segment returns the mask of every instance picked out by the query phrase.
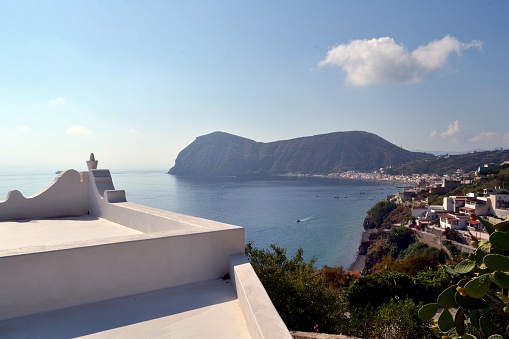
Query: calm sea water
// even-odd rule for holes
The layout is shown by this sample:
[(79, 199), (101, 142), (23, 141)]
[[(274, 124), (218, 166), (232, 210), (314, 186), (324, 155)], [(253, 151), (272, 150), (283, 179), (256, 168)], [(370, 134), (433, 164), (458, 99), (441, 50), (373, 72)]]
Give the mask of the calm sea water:
[[(348, 268), (355, 259), (363, 228), (362, 223), (368, 209), (375, 203), (396, 192), (395, 186), (361, 181), (330, 179), (286, 178), (271, 178), (260, 180), (245, 180), (233, 177), (205, 179), (195, 179), (171, 176), (162, 171), (121, 171), (111, 170), (115, 189), (125, 189), (128, 201), (158, 208), (246, 227), (246, 241), (252, 241), (257, 248), (265, 248), (274, 243), (287, 249), (287, 255), (292, 256), (299, 247), (303, 248), (306, 261), (313, 257), (317, 259), (317, 267), (324, 265), (342, 265)], [(36, 193), (50, 185), (56, 175), (50, 171), (26, 171), (12, 170), (0, 172), (0, 200), (4, 199), (10, 189), (18, 189), (27, 197)]]

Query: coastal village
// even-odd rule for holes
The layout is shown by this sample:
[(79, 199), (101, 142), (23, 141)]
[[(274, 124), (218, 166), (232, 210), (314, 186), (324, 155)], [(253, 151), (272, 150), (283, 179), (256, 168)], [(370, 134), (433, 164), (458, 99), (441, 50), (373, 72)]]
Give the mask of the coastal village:
[[(480, 165), (475, 172), (465, 174), (459, 169), (454, 176), (441, 177), (441, 182), (430, 181), (422, 177), (415, 187), (406, 187), (394, 197), (398, 202), (411, 204), (415, 229), (437, 234), (447, 229), (457, 230), (466, 241), (487, 239), (488, 235), (479, 218), (484, 218), (495, 223), (506, 219), (509, 215), (509, 193), (506, 188), (496, 187), (485, 187), (482, 192), (470, 192), (465, 195), (457, 195), (447, 196), (447, 194), (462, 185), (470, 184), (498, 166), (493, 163)], [(432, 194), (445, 195), (442, 204), (430, 204), (427, 197)], [(505, 166), (509, 162), (505, 162), (499, 166)]]
[[(505, 162), (499, 165), (494, 163), (482, 164), (474, 171), (467, 173), (459, 169), (452, 175), (404, 175), (394, 176), (381, 173), (364, 174), (353, 172), (338, 174), (331, 177), (341, 178), (371, 180), (385, 182), (397, 182), (401, 190), (396, 194), (387, 197), (387, 199), (401, 205), (410, 206), (412, 219), (404, 224), (392, 224), (391, 229), (405, 225), (414, 231), (418, 240), (436, 248), (444, 249), (443, 242), (446, 238), (446, 231), (454, 231), (454, 237), (450, 237), (451, 242), (461, 252), (472, 253), (475, 249), (475, 244), (481, 240), (487, 240), (489, 236), (480, 219), (485, 219), (492, 223), (496, 223), (509, 218), (509, 192), (506, 188), (496, 187), (485, 187), (482, 192), (472, 192), (462, 195), (447, 195), (454, 190), (463, 185), (467, 185), (479, 180), (492, 170), (500, 166), (507, 166), (509, 162)], [(353, 271), (362, 271), (364, 267), (364, 255), (366, 251), (366, 245), (361, 244), (359, 256), (349, 269)], [(438, 196), (444, 196), (441, 204), (429, 202), (429, 197), (433, 195)], [(374, 230), (368, 230), (363, 236), (362, 243), (369, 243), (369, 234)]]
[[(257, 263), (254, 267), (285, 322), (291, 323), (290, 328), (309, 330), (315, 322), (315, 332), (339, 333), (361, 338), (506, 338), (509, 327), (509, 233), (509, 193), (507, 189), (509, 181), (509, 164), (506, 160), (492, 163), (480, 163), (474, 171), (453, 170), (445, 175), (390, 175), (382, 169), (369, 174), (354, 171), (324, 175), (311, 175), (318, 178), (369, 180), (394, 185), (399, 191), (375, 203), (364, 219), (364, 231), (356, 260), (350, 268), (332, 267), (313, 268), (312, 263), (305, 263), (299, 253), (293, 258), (286, 257), (284, 250), (277, 247), (267, 250), (247, 249), (248, 259)], [(295, 316), (294, 308), (303, 308), (306, 315)], [(293, 296), (280, 301), (281, 293), (289, 293)], [(284, 281), (276, 272), (286, 272)], [(338, 304), (345, 308), (337, 310)]]

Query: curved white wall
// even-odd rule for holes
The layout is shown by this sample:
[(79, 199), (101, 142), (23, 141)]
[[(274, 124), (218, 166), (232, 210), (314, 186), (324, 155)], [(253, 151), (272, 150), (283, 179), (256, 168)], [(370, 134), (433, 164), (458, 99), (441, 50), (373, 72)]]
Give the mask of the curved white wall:
[(6, 220), (44, 218), (73, 216), (78, 216), (88, 214), (88, 191), (87, 187), (88, 177), (84, 173), (80, 173), (74, 170), (67, 170), (60, 174), (48, 188), (38, 194), (26, 199), (19, 191), (15, 190), (8, 193), (6, 200), (0, 201), (0, 221)]

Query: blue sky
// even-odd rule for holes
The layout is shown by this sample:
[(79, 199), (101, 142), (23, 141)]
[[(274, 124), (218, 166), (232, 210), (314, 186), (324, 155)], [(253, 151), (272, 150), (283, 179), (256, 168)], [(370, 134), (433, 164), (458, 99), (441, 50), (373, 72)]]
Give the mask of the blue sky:
[(411, 150), (456, 152), (478, 149), (509, 148), (509, 2), (447, 1), (212, 1), (19, 1), (3, 1), (0, 16), (0, 135), (0, 166), (24, 166), (47, 165), (82, 169), (90, 152), (94, 152), (103, 168), (170, 168), (179, 152), (198, 136), (216, 131), (222, 131), (264, 142), (339, 131), (362, 130), (374, 133), (399, 146)]

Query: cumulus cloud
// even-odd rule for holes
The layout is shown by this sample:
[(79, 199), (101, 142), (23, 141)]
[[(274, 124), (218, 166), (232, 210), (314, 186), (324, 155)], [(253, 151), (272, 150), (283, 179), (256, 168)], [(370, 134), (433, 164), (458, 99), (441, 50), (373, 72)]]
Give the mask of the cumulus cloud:
[(134, 129), (130, 129), (128, 132), (128, 133), (133, 135), (138, 134), (139, 134), (138, 130)]
[(498, 139), (502, 139), (502, 135), (500, 133), (492, 132), (486, 132), (484, 131), (480, 133), (480, 134), (469, 139), (469, 141), (475, 142), (479, 142), (494, 141)]
[(484, 131), (468, 139), (468, 141), (472, 142), (477, 144), (490, 145), (494, 147), (499, 147), (509, 143), (509, 132), (502, 133), (498, 132), (488, 131)]
[(442, 139), (447, 139), (451, 140), (455, 143), (459, 143), (470, 144), (470, 146), (475, 147), (495, 148), (503, 145), (509, 143), (509, 132), (504, 133), (491, 131), (483, 131), (475, 134), (471, 131), (463, 132), (460, 123), (457, 119), (456, 121), (450, 122), (446, 131), (439, 133), (435, 130), (430, 133), (430, 137), (435, 137), (439, 134)]
[(335, 46), (328, 51), (326, 58), (319, 63), (320, 66), (332, 65), (341, 67), (346, 73), (346, 81), (353, 85), (364, 85), (380, 83), (405, 83), (420, 82), (431, 73), (445, 65), (450, 54), (455, 53), (459, 54), (463, 51), (472, 48), (482, 49), (482, 43), (476, 39), (468, 43), (463, 43), (450, 36), (446, 36), (440, 40), (433, 41), (426, 45), (420, 46), (410, 53), (402, 44), (397, 44), (393, 38), (387, 37), (362, 40), (353, 40), (346, 44)]
[(73, 125), (67, 129), (66, 134), (69, 135), (78, 135), (83, 136), (91, 134), (91, 130), (85, 126), (81, 125)]
[(457, 144), (460, 140), (461, 131), (461, 127), (459, 121), (457, 120), (453, 122), (450, 122), (447, 130), (439, 134), (444, 139), (450, 139)]
[(64, 103), (67, 101), (64, 98), (58, 97), (52, 100), (50, 100), (50, 104), (53, 105), (59, 105)]

